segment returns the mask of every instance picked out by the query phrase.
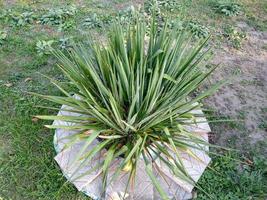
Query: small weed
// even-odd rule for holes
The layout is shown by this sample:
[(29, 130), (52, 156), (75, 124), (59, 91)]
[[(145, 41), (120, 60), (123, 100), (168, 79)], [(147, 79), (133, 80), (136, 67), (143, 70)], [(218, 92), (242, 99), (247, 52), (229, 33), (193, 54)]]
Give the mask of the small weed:
[(177, 0), (158, 0), (159, 4), (159, 6), (163, 9), (168, 10), (166, 11), (171, 11), (171, 12), (180, 8), (181, 6), (178, 2)]
[(263, 113), (267, 113), (267, 107), (263, 107), (262, 109), (261, 107), (261, 112)]
[(220, 1), (216, 2), (215, 6), (214, 6), (217, 13), (218, 13), (228, 16), (236, 16), (240, 14), (241, 10), (241, 6), (238, 4), (234, 2), (227, 0), (222, 0), (224, 1)]
[(181, 4), (176, 0), (147, 0), (145, 3), (145, 11), (150, 14), (151, 14), (153, 7), (157, 8), (156, 9), (156, 13), (159, 14), (161, 13), (161, 9), (167, 11), (174, 12), (172, 11), (179, 10), (181, 6)]
[(241, 110), (239, 111), (238, 112), (238, 118), (244, 120), (246, 118), (247, 112), (248, 111)]
[(48, 12), (46, 14), (42, 15), (40, 19), (39, 18), (39, 23), (44, 24), (54, 25), (58, 25), (63, 24), (66, 20), (72, 16), (74, 16), (77, 10), (78, 9), (74, 6), (67, 6), (69, 7), (53, 9), (48, 10)]
[(60, 38), (59, 41), (59, 48), (65, 50), (67, 50), (71, 48), (72, 46), (72, 37), (66, 37), (64, 38)]
[(118, 21), (123, 24), (128, 24), (132, 22), (130, 21), (132, 21), (136, 11), (134, 7), (133, 6), (126, 8), (127, 9), (121, 11), (118, 13), (113, 21), (115, 20)]
[(71, 20), (68, 20), (59, 25), (58, 30), (60, 31), (64, 31), (69, 30), (75, 27), (75, 22)]
[(171, 29), (175, 27), (179, 30), (183, 30), (184, 28), (184, 22), (179, 19), (173, 19), (175, 20), (170, 20), (168, 23), (168, 28), (170, 28)]
[(186, 29), (190, 32), (197, 38), (204, 38), (208, 37), (210, 33), (209, 28), (203, 25), (196, 21), (184, 21), (177, 19), (178, 20), (173, 20), (169, 21), (168, 27), (170, 28), (170, 29), (175, 27), (181, 30)]
[(155, 14), (158, 16), (162, 15), (161, 14), (160, 4), (159, 1), (155, 0), (149, 0), (145, 1), (144, 5), (144, 9), (147, 14), (149, 15), (153, 14), (152, 13), (154, 9)]
[(267, 50), (267, 44), (264, 44), (262, 47), (263, 50)]
[(103, 27), (103, 23), (100, 17), (95, 13), (85, 19), (83, 23), (83, 26), (90, 28), (99, 28)]
[(13, 11), (14, 10), (9, 9), (8, 10), (4, 10), (2, 15), (0, 17), (2, 19), (7, 23), (12, 26), (24, 26), (28, 24), (32, 24), (36, 18), (36, 17), (32, 11), (26, 11), (21, 13)]
[(262, 129), (263, 130), (267, 130), (267, 122), (263, 120), (262, 120), (258, 126), (258, 128)]
[(202, 25), (199, 23), (195, 21), (190, 21), (185, 25), (188, 30), (193, 33), (194, 36), (198, 38), (205, 38), (209, 36), (209, 31), (207, 27)]
[(232, 74), (238, 76), (242, 74), (243, 73), (241, 68), (240, 68), (236, 66), (237, 67), (234, 67), (233, 71), (232, 69)]
[(7, 36), (7, 32), (5, 31), (0, 31), (0, 44), (1, 46), (4, 42), (5, 41), (6, 41)]
[(40, 55), (44, 55), (44, 54), (46, 55), (50, 54), (52, 49), (52, 44), (56, 41), (52, 40), (47, 40), (49, 41), (41, 40), (43, 41), (38, 41), (36, 44), (36, 49), (38, 54)]
[(32, 24), (36, 18), (36, 17), (33, 12), (23, 12), (23, 13), (15, 15), (12, 16), (12, 21), (15, 26), (25, 26), (27, 24)]
[(4, 10), (0, 10), (0, 18), (3, 22), (7, 23), (10, 19), (11, 14), (12, 16), (12, 10), (10, 9), (2, 9)]
[(224, 38), (226, 38), (231, 44), (234, 48), (239, 49), (241, 48), (242, 42), (246, 39), (246, 35), (245, 32), (241, 31), (239, 31), (232, 26), (227, 26), (223, 28), (223, 34), (222, 34)]
[(255, 78), (249, 80), (247, 79), (241, 80), (240, 83), (241, 85), (246, 86), (252, 85), (255, 86), (262, 86), (263, 88), (264, 84), (262, 81), (262, 80)]
[(57, 40), (46, 40), (48, 41), (42, 40), (37, 42), (36, 44), (36, 48), (38, 55), (48, 55), (50, 54), (53, 47), (55, 45), (61, 49), (64, 50), (68, 50), (73, 47), (72, 37), (63, 37), (56, 41)]

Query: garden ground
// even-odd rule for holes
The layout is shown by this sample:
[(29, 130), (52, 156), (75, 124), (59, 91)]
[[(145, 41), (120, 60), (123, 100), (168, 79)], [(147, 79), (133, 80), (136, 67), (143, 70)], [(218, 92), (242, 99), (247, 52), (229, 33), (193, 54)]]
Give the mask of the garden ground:
[[(111, 19), (130, 20), (129, 5), (143, 6), (143, 1), (112, 0), (86, 1), (59, 1), (29, 1), (25, 0), (13, 1), (2, 1), (0, 17), (0, 199), (27, 200), (41, 200), (64, 199), (76, 200), (88, 198), (75, 190), (73, 186), (66, 182), (53, 158), (55, 154), (52, 142), (53, 132), (45, 128), (43, 122), (36, 119), (34, 115), (48, 112), (44, 109), (36, 106), (50, 104), (28, 94), (27, 92), (49, 93), (58, 94), (57, 90), (45, 79), (39, 73), (61, 80), (64, 79), (55, 65), (55, 61), (47, 51), (50, 46), (66, 49), (70, 43), (71, 39), (80, 40), (90, 32), (97, 38), (104, 39), (103, 30), (108, 29)], [(267, 2), (259, 0), (224, 1), (223, 3), (213, 0), (194, 0), (180, 1), (171, 0), (161, 4), (160, 8), (162, 16), (190, 23), (191, 30), (197, 37), (205, 37), (208, 33), (212, 34), (211, 41), (214, 51), (210, 54), (211, 60), (210, 65), (221, 64), (210, 79), (210, 83), (230, 77), (230, 83), (203, 103), (210, 119), (223, 119), (232, 121), (211, 124), (210, 142), (237, 149), (238, 151), (228, 153), (223, 157), (214, 156), (212, 166), (217, 172), (210, 169), (206, 170), (199, 183), (205, 188), (209, 196), (199, 190), (197, 199), (206, 199), (210, 197), (214, 199), (266, 199), (267, 173), (266, 149), (267, 127)]]

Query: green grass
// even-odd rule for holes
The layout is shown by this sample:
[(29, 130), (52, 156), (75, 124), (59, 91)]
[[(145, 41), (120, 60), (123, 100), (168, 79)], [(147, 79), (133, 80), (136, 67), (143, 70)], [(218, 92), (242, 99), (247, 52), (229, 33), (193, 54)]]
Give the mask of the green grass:
[[(41, 104), (39, 100), (28, 95), (24, 92), (13, 88), (7, 88), (0, 86), (1, 98), (0, 96), (1, 107), (0, 114), (6, 116), (0, 118), (0, 141), (1, 145), (0, 152), (0, 197), (7, 199), (45, 199), (49, 200), (54, 199), (85, 199), (83, 195), (75, 190), (71, 184), (65, 184), (66, 181), (58, 167), (53, 159), (55, 153), (52, 142), (53, 136), (52, 132), (46, 129), (40, 121), (35, 122), (31, 117), (38, 112), (46, 112), (43, 110), (34, 106)], [(34, 86), (30, 86), (30, 90), (39, 85), (41, 90), (51, 90), (44, 85), (35, 84)]]
[[(53, 132), (44, 128), (42, 121), (32, 122), (32, 116), (40, 113), (44, 114), (48, 111), (33, 106), (40, 105), (40, 100), (27, 94), (27, 91), (34, 91), (40, 93), (56, 93), (55, 89), (45, 80), (37, 72), (59, 79), (63, 78), (54, 66), (55, 60), (49, 56), (39, 56), (36, 51), (35, 46), (38, 40), (58, 39), (63, 36), (74, 36), (78, 39), (83, 38), (89, 31), (93, 31), (98, 38), (104, 30), (89, 30), (85, 28), (81, 28), (82, 20), (92, 13), (115, 15), (117, 7), (127, 1), (115, 0), (108, 4), (97, 1), (84, 1), (83, 6), (74, 18), (77, 27), (66, 31), (59, 32), (57, 26), (45, 26), (36, 24), (23, 27), (14, 27), (0, 19), (0, 30), (7, 30), (7, 38), (0, 47), (0, 199), (11, 200), (79, 200), (88, 198), (74, 188), (71, 184), (67, 183), (56, 163), (53, 159), (55, 153), (52, 142)], [(266, 161), (263, 156), (266, 148), (266, 141), (259, 142), (256, 146), (249, 146), (247, 140), (243, 145), (244, 150), (238, 154), (233, 153), (223, 158), (213, 157), (212, 166), (219, 174), (208, 168), (198, 183), (205, 188), (208, 194), (215, 199), (243, 199), (249, 199), (262, 200), (266, 198)], [(191, 0), (185, 5), (191, 14), (188, 20), (196, 20), (210, 28), (214, 41), (219, 40), (215, 32), (223, 29), (223, 24), (230, 24), (235, 26), (239, 19), (247, 22), (249, 26), (261, 30), (266, 30), (266, 17), (261, 17), (267, 7), (264, 1), (257, 0), (253, 4), (248, 0), (240, 0), (244, 13), (236, 17), (225, 17), (212, 11), (210, 7), (215, 0), (201, 0), (197, 1)], [(63, 6), (62, 1), (50, 1), (46, 0), (38, 3), (29, 5), (25, 0), (23, 5), (19, 4), (15, 5), (14, 10), (19, 10), (23, 7), (34, 8)], [(232, 122), (227, 125), (227, 129), (242, 131), (247, 136), (246, 130), (240, 122)], [(173, 10), (172, 12), (166, 11), (172, 18), (178, 18), (180, 10)], [(224, 128), (225, 124), (216, 124), (212, 126), (215, 131)], [(208, 199), (207, 195), (198, 190), (198, 199)], [(259, 121), (259, 128), (265, 131), (266, 125), (265, 121)], [(239, 141), (238, 137), (233, 139), (229, 146), (234, 147)], [(234, 161), (230, 158), (238, 159), (243, 161), (247, 160), (247, 164)], [(266, 108), (262, 108), (262, 116), (266, 112)], [(12, 83), (11, 87), (4, 86), (7, 83)], [(33, 78), (25, 83), (25, 78)], [(36, 13), (41, 15), (43, 10)], [(246, 82), (242, 84), (255, 84)], [(67, 1), (72, 3), (75, 1)]]
[[(205, 188), (205, 192), (209, 194), (212, 199), (221, 200), (229, 199), (230, 200), (235, 200), (239, 199), (246, 200), (256, 199), (259, 200), (263, 200), (266, 198), (267, 182), (267, 163), (264, 157), (252, 157), (251, 160), (247, 158), (242, 159), (243, 162), (232, 160), (240, 157), (241, 156), (233, 153), (224, 156), (224, 157), (213, 157), (213, 163), (211, 166), (213, 170), (207, 170), (201, 178), (198, 184), (203, 188)], [(207, 195), (203, 192), (199, 192), (197, 199), (202, 200), (207, 199)]]

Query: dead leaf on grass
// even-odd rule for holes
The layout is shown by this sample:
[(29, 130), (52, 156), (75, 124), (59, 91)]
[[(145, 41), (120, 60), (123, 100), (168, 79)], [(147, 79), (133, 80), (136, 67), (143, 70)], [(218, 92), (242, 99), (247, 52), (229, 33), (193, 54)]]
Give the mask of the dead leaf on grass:
[(9, 87), (13, 86), (13, 84), (11, 83), (5, 83), (4, 86)]
[(32, 78), (31, 77), (28, 77), (23, 81), (26, 82), (32, 81)]
[(31, 120), (33, 121), (31, 122), (37, 122), (39, 119), (35, 117), (34, 116)]

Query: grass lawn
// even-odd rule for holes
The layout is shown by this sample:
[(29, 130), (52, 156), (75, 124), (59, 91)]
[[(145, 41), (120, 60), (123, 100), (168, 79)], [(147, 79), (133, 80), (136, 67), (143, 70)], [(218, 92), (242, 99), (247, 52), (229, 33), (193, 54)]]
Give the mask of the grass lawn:
[[(36, 106), (41, 105), (52, 105), (27, 93), (31, 92), (59, 94), (56, 88), (51, 85), (48, 80), (39, 74), (44, 74), (59, 80), (65, 80), (55, 65), (56, 61), (52, 56), (47, 54), (50, 45), (57, 48), (67, 49), (72, 40), (79, 41), (87, 37), (89, 33), (96, 39), (105, 40), (104, 34), (108, 29), (112, 19), (130, 20), (128, 7), (142, 5), (143, 1), (112, 0), (66, 1), (31, 1), (27, 0), (13, 1), (0, 1), (0, 169), (0, 200), (69, 200), (89, 199), (67, 182), (53, 158), (55, 154), (53, 143), (53, 132), (43, 127), (44, 123), (33, 116), (52, 112)], [(267, 2), (259, 0), (244, 0), (236, 1), (238, 6), (237, 11), (231, 11), (233, 0), (221, 5), (215, 0), (170, 0), (160, 6), (161, 15), (170, 18), (174, 21), (190, 23), (191, 30), (197, 37), (204, 37), (210, 33), (213, 46), (215, 50), (211, 57), (216, 62), (216, 55), (224, 55), (219, 57), (222, 63), (227, 63), (229, 58), (235, 61), (235, 66), (229, 65), (216, 74), (211, 82), (229, 75), (234, 75), (234, 84), (226, 88), (227, 92), (238, 91), (235, 95), (228, 98), (233, 102), (224, 99), (215, 103), (223, 95), (224, 89), (218, 95), (204, 103), (212, 118), (237, 119), (237, 121), (212, 124), (211, 142), (239, 150), (232, 152), (223, 152), (225, 157), (213, 156), (211, 168), (206, 170), (199, 182), (200, 186), (206, 191), (197, 191), (197, 199), (206, 199), (237, 200), (252, 199), (263, 200), (267, 198), (267, 162), (266, 158), (267, 118), (267, 87), (266, 83), (267, 65)], [(230, 5), (230, 14), (219, 7)], [(231, 110), (231, 105), (240, 106), (239, 110)], [(236, 105), (235, 97), (242, 103)], [(257, 99), (250, 97), (251, 92)], [(261, 66), (257, 72), (255, 66)], [(259, 35), (260, 40), (255, 42)]]

